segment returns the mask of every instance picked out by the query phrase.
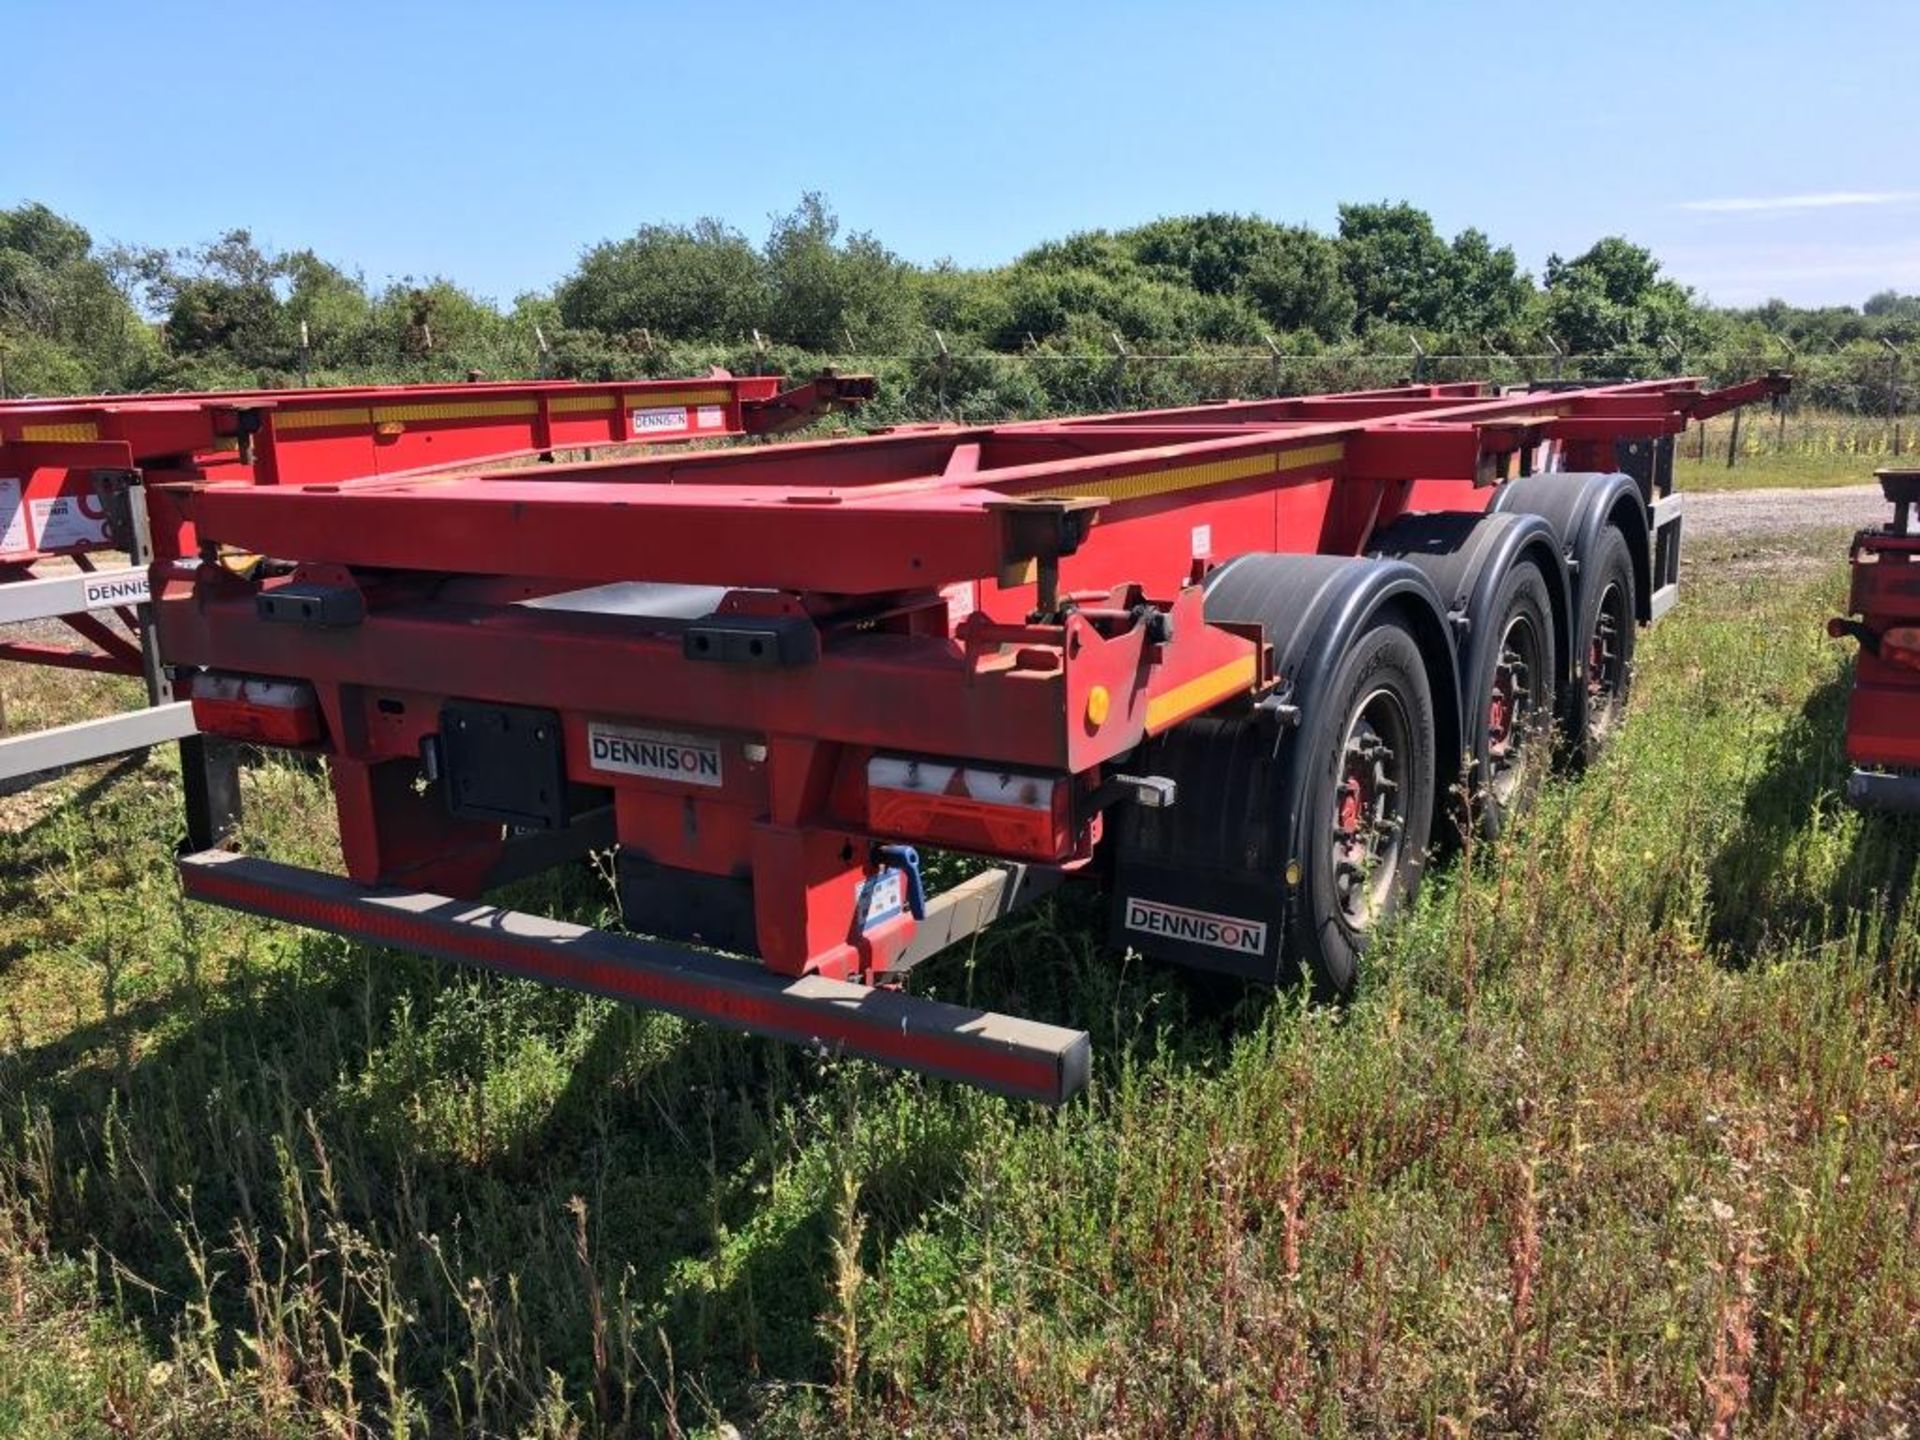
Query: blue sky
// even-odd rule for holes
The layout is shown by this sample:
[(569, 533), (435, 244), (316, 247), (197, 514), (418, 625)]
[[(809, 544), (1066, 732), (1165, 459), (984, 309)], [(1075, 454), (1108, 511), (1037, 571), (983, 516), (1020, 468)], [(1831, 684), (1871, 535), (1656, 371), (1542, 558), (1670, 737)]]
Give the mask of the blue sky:
[(1654, 247), (1672, 272), (1718, 301), (1855, 302), (1886, 286), (1920, 291), (1920, 120), (1905, 82), (1920, 51), (1920, 3), (1870, 3), (1288, 4), (1001, 3), (931, 4), (189, 4), (0, 0), (0, 42), (11, 55), (0, 119), (0, 205), (36, 198), (88, 225), (98, 239), (180, 246), (242, 225), (276, 248), (310, 247), (372, 279), (441, 273), (499, 300), (552, 283), (588, 244), (649, 222), (717, 215), (756, 237), (806, 189), (823, 190), (842, 217), (915, 261), (1001, 262), (1044, 237), (1219, 208), (1331, 228), (1340, 201), (1406, 198), (1429, 209), (1446, 232), (1477, 224), (1533, 268), (1615, 231)]

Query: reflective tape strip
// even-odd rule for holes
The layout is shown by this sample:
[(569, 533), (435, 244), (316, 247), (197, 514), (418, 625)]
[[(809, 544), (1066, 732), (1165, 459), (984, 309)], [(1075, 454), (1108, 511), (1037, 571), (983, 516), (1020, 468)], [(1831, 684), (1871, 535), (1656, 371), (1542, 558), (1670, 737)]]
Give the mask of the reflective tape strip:
[(1249, 690), (1258, 674), (1255, 656), (1247, 655), (1199, 676), (1149, 700), (1144, 724), (1149, 732), (1158, 731), (1187, 716), (1198, 713), (1235, 694)]
[(539, 408), (537, 399), (402, 404), (278, 411), (272, 413), (276, 432), (323, 428), (356, 428), (374, 424), (529, 417), (537, 416)]
[(1336, 442), (1287, 451), (1271, 452), (1156, 471), (1076, 482), (1065, 486), (1051, 486), (1043, 493), (1064, 496), (1099, 496), (1114, 501), (1127, 501), (1262, 476), (1337, 464), (1344, 456), (1344, 443)]
[(536, 399), (467, 402), (424, 403), (374, 406), (372, 414), (375, 423), (528, 417), (538, 415), (539, 406)]
[(862, 1056), (878, 1063), (960, 1081), (1016, 1097), (1060, 1104), (1084, 1086), (1090, 1069), (1090, 1041), (1085, 1032), (817, 976), (790, 979), (752, 964), (664, 942), (622, 935), (430, 893), (367, 889), (339, 877), (225, 852), (203, 852), (178, 862), (187, 896), (381, 945), (435, 955), (825, 1051)]
[(61, 443), (93, 441), (99, 439), (99, 426), (91, 421), (77, 423), (29, 425), (22, 426), (20, 437), (23, 442), (46, 442)]
[(549, 403), (549, 412), (556, 415), (613, 411), (617, 406), (617, 397), (611, 394), (594, 395), (568, 395), (555, 397)]
[(622, 397), (627, 408), (642, 409), (711, 404), (728, 404), (734, 400), (734, 392), (729, 388), (709, 388), (667, 391), (628, 392)]
[(366, 407), (342, 407), (316, 410), (271, 411), (273, 428), (280, 433), (296, 430), (319, 428), (365, 427), (372, 423), (371, 411)]

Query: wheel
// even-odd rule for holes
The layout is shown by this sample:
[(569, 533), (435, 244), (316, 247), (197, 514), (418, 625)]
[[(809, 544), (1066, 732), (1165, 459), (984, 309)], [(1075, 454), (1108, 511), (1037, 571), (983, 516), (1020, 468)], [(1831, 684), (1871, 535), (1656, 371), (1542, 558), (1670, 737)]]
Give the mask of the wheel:
[(1556, 654), (1552, 604), (1546, 579), (1535, 562), (1525, 561), (1512, 565), (1496, 590), (1486, 616), (1473, 618), (1476, 630), (1484, 625), (1493, 642), (1479, 647), (1476, 673), (1466, 677), (1471, 715), (1481, 719), (1472, 737), (1474, 772), (1470, 782), (1470, 816), (1485, 839), (1496, 839), (1509, 817), (1525, 804), (1546, 759), (1556, 700)]
[(1300, 740), (1309, 747), (1296, 856), (1301, 867), (1299, 900), (1293, 922), (1294, 952), (1309, 975), (1317, 999), (1345, 998), (1355, 989), (1361, 953), (1372, 931), (1417, 889), (1430, 840), (1436, 773), (1436, 723), (1426, 671), (1414, 635), (1391, 619), (1368, 630), (1348, 650)]
[(1575, 713), (1569, 717), (1576, 763), (1585, 765), (1598, 758), (1623, 721), (1631, 684), (1636, 632), (1635, 579), (1630, 551), (1620, 529), (1610, 526), (1602, 532), (1582, 576), (1582, 602), (1575, 633), (1574, 657), (1580, 669), (1575, 679)]

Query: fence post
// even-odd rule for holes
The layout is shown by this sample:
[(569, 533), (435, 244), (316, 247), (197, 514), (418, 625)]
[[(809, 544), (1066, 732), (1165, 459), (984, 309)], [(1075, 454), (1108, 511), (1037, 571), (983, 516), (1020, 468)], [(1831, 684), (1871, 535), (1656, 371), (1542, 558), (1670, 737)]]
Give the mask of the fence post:
[(1126, 390), (1130, 352), (1120, 333), (1116, 329), (1109, 332), (1116, 352), (1114, 404), (1116, 410), (1127, 408)]
[(1557, 382), (1563, 379), (1563, 372), (1566, 353), (1563, 348), (1551, 334), (1547, 333), (1544, 337), (1553, 354), (1553, 364), (1552, 379)]
[[(1776, 452), (1781, 455), (1786, 454), (1786, 442), (1788, 393), (1779, 393), (1772, 398), (1777, 420)], [(1786, 357), (1789, 370), (1797, 368), (1797, 351), (1790, 341), (1781, 336), (1772, 336), (1781, 345)]]
[(1898, 411), (1899, 382), (1901, 358), (1900, 352), (1894, 344), (1882, 337), (1881, 342), (1889, 351), (1887, 398), (1887, 414), (1891, 432), (1892, 455), (1896, 458), (1900, 457), (1902, 450), (1901, 426)]
[(1271, 376), (1269, 388), (1270, 395), (1278, 397), (1282, 390), (1282, 354), (1274, 338), (1264, 331), (1262, 337), (1270, 354), (1270, 366)]
[(299, 322), (299, 363), (301, 386), (304, 390), (310, 386), (310, 338), (308, 322), (303, 319)]
[(936, 360), (937, 382), (937, 406), (942, 419), (948, 418), (948, 412), (946, 396), (947, 379), (951, 358), (949, 348), (940, 330), (934, 328), (933, 332), (938, 352)]

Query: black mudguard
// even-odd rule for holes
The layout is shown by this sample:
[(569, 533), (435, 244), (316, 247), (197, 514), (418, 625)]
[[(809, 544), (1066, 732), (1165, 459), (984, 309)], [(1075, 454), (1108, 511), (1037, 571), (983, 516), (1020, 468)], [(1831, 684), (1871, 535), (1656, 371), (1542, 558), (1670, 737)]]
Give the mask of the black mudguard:
[(1112, 943), (1170, 961), (1274, 984), (1297, 975), (1285, 941), (1293, 918), (1291, 874), (1297, 876), (1305, 747), (1292, 741), (1312, 724), (1314, 706), (1350, 644), (1386, 609), (1398, 609), (1421, 647), (1438, 722), (1453, 732), (1438, 736), (1438, 754), (1460, 754), (1458, 667), (1442, 598), (1426, 575), (1413, 565), (1390, 560), (1312, 555), (1251, 554), (1221, 565), (1205, 582), (1207, 619), (1263, 626), (1283, 683), (1277, 697), (1288, 709), (1245, 716), (1197, 716), (1147, 744), (1132, 768), (1174, 779), (1178, 799), (1166, 810), (1127, 806), (1118, 817), (1110, 926)]

